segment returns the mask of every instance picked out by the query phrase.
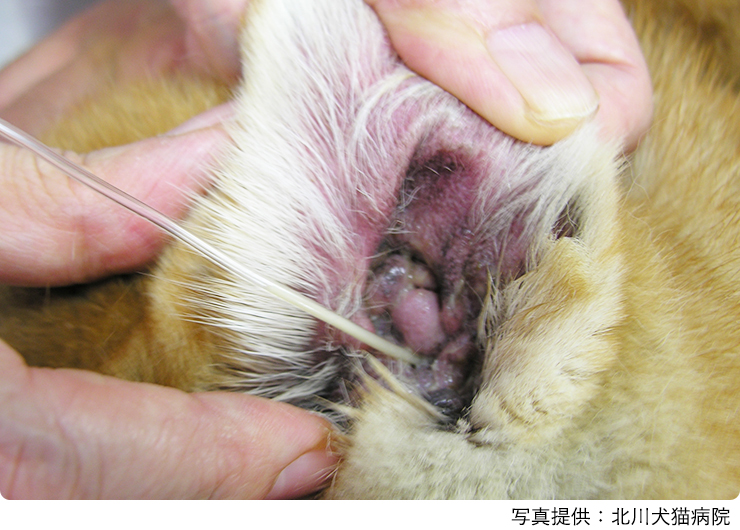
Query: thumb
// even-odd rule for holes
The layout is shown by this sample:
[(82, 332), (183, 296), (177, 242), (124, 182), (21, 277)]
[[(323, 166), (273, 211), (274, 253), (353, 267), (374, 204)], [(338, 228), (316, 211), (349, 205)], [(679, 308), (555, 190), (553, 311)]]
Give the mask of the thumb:
[(450, 92), (499, 129), (523, 141), (548, 145), (567, 135), (586, 119), (594, 115), (598, 107), (598, 96), (576, 60), (552, 32), (541, 23), (542, 17), (534, 3), (517, 0), (498, 0), (479, 4), (449, 0), (429, 2), (417, 0), (366, 0), (374, 9), (386, 27), (395, 50), (410, 68)]
[(306, 495), (322, 487), (337, 459), (330, 449), (331, 428), (326, 421), (311, 413), (283, 404), (243, 395), (222, 393), (187, 394), (170, 388), (123, 381), (83, 371), (28, 368), (16, 354), (0, 341), (0, 493), (7, 498), (262, 498), (266, 496), (280, 498)]

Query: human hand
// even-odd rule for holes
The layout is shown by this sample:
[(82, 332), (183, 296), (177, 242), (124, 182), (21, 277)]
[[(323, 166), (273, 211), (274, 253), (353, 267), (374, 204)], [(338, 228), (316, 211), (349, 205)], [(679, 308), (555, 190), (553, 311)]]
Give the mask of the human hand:
[(288, 498), (309, 494), (323, 485), (337, 460), (329, 450), (331, 428), (324, 419), (295, 407), (250, 396), (228, 393), (187, 394), (170, 388), (124, 381), (78, 370), (53, 370), (27, 367), (16, 353), (0, 341), (0, 493), (7, 498)]
[(561, 139), (594, 114), (604, 139), (619, 139), (627, 150), (633, 149), (649, 126), (652, 110), (652, 91), (648, 72), (636, 38), (617, 0), (403, 0), (366, 0), (376, 11), (388, 30), (395, 49), (410, 68), (449, 91), (501, 130), (522, 140), (545, 145)]
[[(4, 228), (0, 236), (0, 282), (33, 286), (58, 285), (86, 282), (106, 276), (140, 269), (155, 257), (166, 240), (158, 229), (81, 186), (43, 164), (37, 162), (31, 153), (0, 141), (0, 222)], [(188, 51), (188, 27), (167, 2), (154, 0), (113, 1), (103, 3), (75, 18), (0, 73), (0, 117), (35, 135), (49, 128), (69, 106), (95, 94), (113, 83), (124, 83), (174, 70), (205, 70), (198, 53)], [(170, 216), (179, 217), (185, 213), (190, 198), (206, 186), (204, 169), (228, 139), (218, 124), (226, 119), (230, 108), (225, 106), (210, 110), (168, 134), (129, 145), (102, 150), (82, 156), (66, 153), (101, 177)]]
[[(186, 394), (173, 389), (123, 381), (82, 371), (28, 368), (18, 354), (0, 341), (0, 491), (5, 497), (26, 498), (102, 497), (106, 498), (295, 497), (320, 489), (337, 460), (330, 448), (331, 427), (324, 419), (300, 409), (250, 396), (219, 393)], [(155, 257), (164, 241), (155, 228), (35, 160), (30, 153), (0, 141), (0, 283), (31, 285), (59, 285), (83, 282), (111, 274), (136, 270)], [(205, 68), (197, 54), (188, 54), (187, 28), (163, 2), (109, 2), (80, 16), (0, 74), (0, 115), (34, 133), (42, 130), (76, 99), (94, 94), (100, 75), (125, 80), (173, 68)], [(84, 155), (65, 153), (100, 176), (172, 217), (182, 216), (187, 207), (186, 198), (206, 185), (199, 170), (228, 139), (219, 126), (229, 108), (217, 108), (188, 122), (167, 135)], [(208, 72), (228, 77), (229, 72)]]

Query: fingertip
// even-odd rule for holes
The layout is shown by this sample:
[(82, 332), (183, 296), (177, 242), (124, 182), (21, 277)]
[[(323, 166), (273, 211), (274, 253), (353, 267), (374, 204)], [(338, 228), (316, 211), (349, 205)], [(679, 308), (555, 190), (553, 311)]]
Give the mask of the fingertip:
[(584, 70), (597, 88), (604, 102), (600, 109), (596, 119), (599, 126), (600, 136), (604, 141), (619, 143), (628, 154), (636, 148), (651, 124), (653, 111), (652, 84), (646, 67), (640, 65), (632, 66), (596, 63), (584, 65)]
[(550, 31), (540, 23), (539, 13), (523, 11), (499, 16), (487, 15), (476, 21), (470, 13), (454, 8), (443, 9), (439, 6), (399, 6), (395, 3), (369, 1), (385, 25), (395, 49), (407, 66), (455, 96), (485, 119), (504, 132), (523, 141), (547, 146), (569, 134), (585, 121), (594, 116), (599, 104), (598, 95), (576, 60)]
[(208, 496), (220, 498), (260, 498), (279, 499), (296, 498), (315, 492), (324, 486), (336, 467), (339, 458), (332, 441), (338, 436), (328, 421), (319, 415), (286, 404), (244, 395), (221, 393), (197, 394), (199, 400), (206, 404), (214, 426), (225, 432), (222, 426), (233, 424), (232, 433), (219, 439), (221, 465), (212, 471), (207, 482), (218, 485)]
[(521, 105), (516, 108), (499, 108), (499, 114), (513, 113), (513, 126), (504, 125), (504, 131), (522, 140), (538, 144), (551, 144), (567, 135), (583, 122), (595, 115), (599, 105), (599, 97), (576, 60), (550, 31), (538, 23), (533, 22), (488, 32), (485, 38), (486, 46), (494, 63), (521, 97)]
[(590, 2), (582, 0), (544, 0), (539, 4), (549, 26), (578, 61), (600, 97), (601, 103), (596, 119), (602, 140), (621, 143), (626, 152), (634, 149), (648, 128), (652, 117), (652, 86), (648, 69), (637, 38), (622, 4), (617, 0), (604, 0), (600, 2)]
[[(228, 105), (222, 105), (195, 117), (161, 136), (145, 139), (132, 144), (108, 148), (86, 155), (85, 162), (92, 171), (102, 178), (169, 216), (181, 217), (186, 202), (192, 198), (193, 192), (202, 189), (209, 177), (209, 169), (221, 150), (228, 142), (228, 135), (221, 125), (224, 116), (230, 112)], [(172, 201), (176, 196), (181, 199)]]
[(303, 454), (282, 470), (275, 481), (270, 491), (265, 498), (269, 500), (288, 499), (303, 497), (319, 490), (325, 485), (332, 475), (338, 462), (338, 456), (334, 453), (325, 449), (316, 449)]

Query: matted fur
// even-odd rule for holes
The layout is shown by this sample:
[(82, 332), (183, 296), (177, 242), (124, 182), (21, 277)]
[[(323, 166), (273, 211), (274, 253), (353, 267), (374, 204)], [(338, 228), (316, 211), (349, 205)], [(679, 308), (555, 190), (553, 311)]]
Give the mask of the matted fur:
[[(364, 286), (380, 239), (395, 228), (387, 221), (415, 192), (404, 188), (406, 173), (443, 152), (485, 174), (467, 218), (477, 241), (494, 245), (504, 261), (511, 251), (522, 259), (521, 271), (508, 275), (506, 265), (489, 269), (490, 283), (477, 326), (483, 354), (475, 399), (453, 427), (402, 381), (384, 386), (368, 380), (350, 416), (342, 463), (325, 496), (341, 498), (732, 498), (740, 492), (740, 173), (736, 60), (722, 50), (740, 48), (735, 36), (740, 10), (736, 3), (629, 2), (655, 83), (655, 123), (634, 157), (622, 161), (614, 147), (600, 144), (591, 125), (549, 149), (528, 146), (501, 135), (445, 92), (410, 73), (396, 58), (375, 15), (359, 0), (254, 2), (244, 37), (245, 77), (236, 93), (237, 120), (229, 126), (234, 146), (220, 158), (213, 190), (197, 202), (186, 226), (266, 276), (297, 288), (350, 318), (362, 311)], [(360, 352), (314, 321), (176, 244), (167, 250), (149, 276), (114, 280), (48, 301), (15, 291), (5, 297), (0, 333), (33, 364), (86, 367), (127, 378), (172, 385), (187, 390), (231, 388), (307, 406), (360, 360)], [(100, 119), (98, 108), (69, 118), (77, 124)], [(153, 88), (149, 104), (174, 105)], [(141, 104), (141, 92), (122, 106)]]

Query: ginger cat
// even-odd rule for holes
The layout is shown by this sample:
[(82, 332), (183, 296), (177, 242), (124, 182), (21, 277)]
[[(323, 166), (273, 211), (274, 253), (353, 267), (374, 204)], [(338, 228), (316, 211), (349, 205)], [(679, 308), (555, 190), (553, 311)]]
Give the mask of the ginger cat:
[[(426, 360), (415, 367), (382, 357), (366, 359), (359, 344), (210, 263), (179, 243), (172, 244), (149, 273), (51, 291), (5, 289), (0, 297), (0, 335), (35, 365), (78, 367), (189, 390), (226, 389), (248, 392), (330, 412), (346, 431), (342, 462), (325, 498), (735, 498), (740, 492), (740, 125), (738, 98), (740, 3), (723, 0), (696, 2), (634, 0), (626, 3), (647, 56), (655, 87), (655, 123), (635, 154), (625, 161), (613, 146), (601, 144), (590, 125), (548, 149), (527, 145), (501, 134), (444, 91), (409, 72), (397, 59), (374, 13), (360, 0), (271, 1), (251, 10), (244, 36), (244, 79), (236, 91), (238, 120), (229, 126), (234, 146), (220, 158), (214, 189), (196, 203), (185, 226), (250, 267), (300, 291), (379, 334), (416, 350)], [(160, 132), (224, 98), (224, 89), (206, 80), (180, 79), (112, 89), (112, 94), (74, 111), (45, 140), (79, 152)], [(120, 119), (122, 113), (138, 128), (130, 132)]]

